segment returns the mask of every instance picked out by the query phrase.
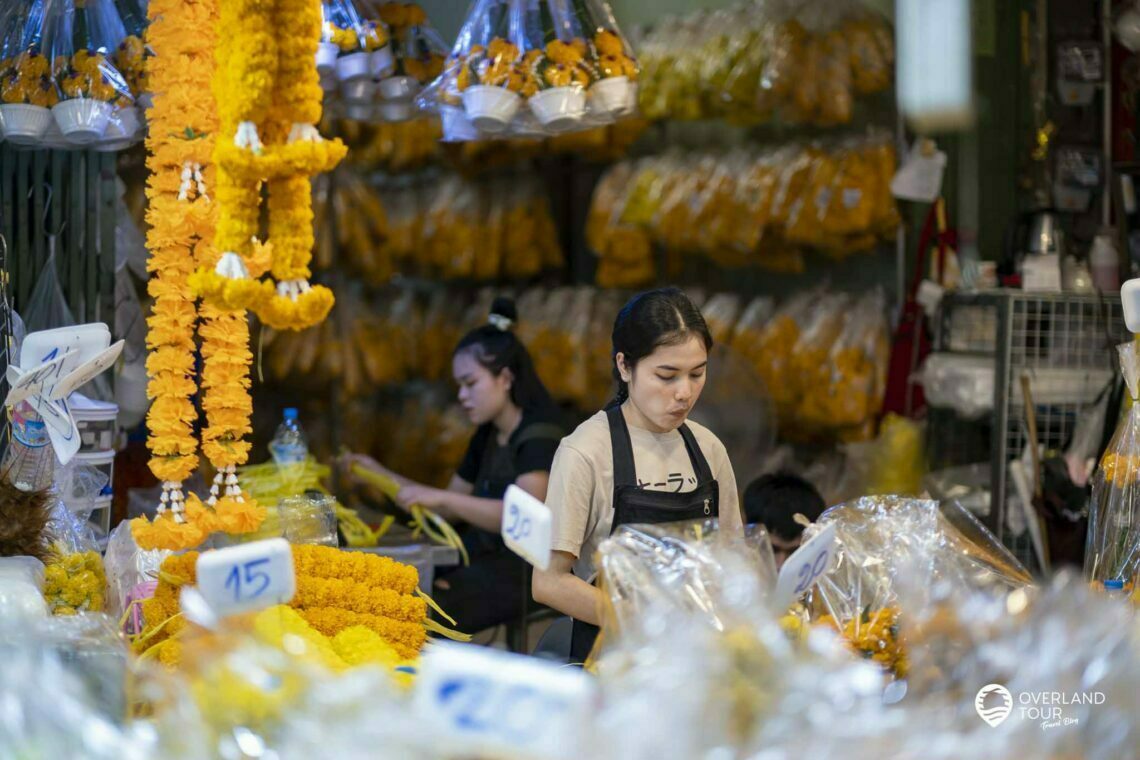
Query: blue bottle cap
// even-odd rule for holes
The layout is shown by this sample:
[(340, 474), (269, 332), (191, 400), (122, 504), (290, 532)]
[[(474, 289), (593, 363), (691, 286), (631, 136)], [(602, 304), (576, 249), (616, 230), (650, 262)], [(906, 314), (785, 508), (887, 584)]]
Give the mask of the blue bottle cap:
[(1107, 591), (1122, 591), (1124, 588), (1124, 580), (1114, 579), (1103, 581), (1104, 589)]
[(284, 419), (288, 421), (296, 421), (298, 418), (298, 408), (284, 408)]

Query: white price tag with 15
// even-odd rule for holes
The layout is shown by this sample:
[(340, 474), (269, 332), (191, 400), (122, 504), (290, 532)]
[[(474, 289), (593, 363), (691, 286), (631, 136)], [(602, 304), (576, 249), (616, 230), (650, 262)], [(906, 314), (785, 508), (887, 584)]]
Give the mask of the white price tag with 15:
[(505, 491), (501, 535), (508, 547), (535, 567), (545, 571), (549, 566), (551, 550), (552, 516), (551, 510), (543, 503), (519, 487), (512, 485)]
[(580, 742), (599, 702), (595, 682), (581, 670), (563, 667), (532, 658), (473, 646), (435, 642), (424, 655), (417, 675), (412, 708), (419, 722), (434, 729), (429, 739), (433, 751), (451, 751), (467, 756), (485, 756), (553, 760), (575, 760), (589, 754)]
[(824, 528), (788, 557), (778, 575), (774, 603), (774, 609), (784, 609), (795, 599), (805, 592), (829, 569), (834, 553), (836, 528), (833, 522)]
[(203, 553), (199, 556), (196, 567), (198, 590), (218, 616), (224, 616), (263, 609), (290, 601), (297, 590), (292, 552), (289, 544), (284, 538), (274, 538)]

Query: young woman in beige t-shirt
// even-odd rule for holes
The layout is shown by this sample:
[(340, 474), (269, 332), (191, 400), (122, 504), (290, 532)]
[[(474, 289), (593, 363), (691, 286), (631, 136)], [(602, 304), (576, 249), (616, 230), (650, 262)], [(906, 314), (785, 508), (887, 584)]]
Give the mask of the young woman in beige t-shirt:
[(625, 305), (616, 318), (613, 333), (614, 374), (618, 382), (618, 396), (610, 406), (590, 418), (560, 444), (552, 465), (546, 501), (554, 514), (553, 554), (548, 571), (534, 571), (533, 598), (574, 618), (571, 662), (583, 662), (593, 644), (599, 622), (600, 592), (592, 583), (594, 577), (593, 556), (598, 544), (620, 525), (718, 517), (722, 530), (740, 532), (742, 528), (735, 478), (723, 444), (705, 427), (686, 421), (704, 388), (712, 337), (699, 310), (679, 289), (669, 288), (641, 293)]

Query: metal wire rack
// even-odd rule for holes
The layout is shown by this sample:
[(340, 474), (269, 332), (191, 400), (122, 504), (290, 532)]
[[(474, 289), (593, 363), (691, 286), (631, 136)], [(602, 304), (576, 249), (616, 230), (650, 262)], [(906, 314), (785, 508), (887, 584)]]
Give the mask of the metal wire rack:
[(1118, 295), (1033, 294), (1019, 291), (994, 291), (972, 294), (950, 294), (944, 299), (935, 337), (936, 351), (993, 358), (993, 408), (983, 420), (965, 421), (949, 410), (931, 410), (928, 422), (928, 443), (932, 469), (990, 461), (990, 511), (983, 521), (1023, 563), (1035, 570), (1038, 566), (1029, 532), (1011, 530), (1010, 511), (1020, 507), (1009, 464), (1022, 456), (1029, 443), (1027, 419), (1021, 386), (1022, 375), (1029, 376), (1040, 445), (1050, 452), (1067, 448), (1077, 421), (1116, 375), (1116, 345), (1129, 339)]

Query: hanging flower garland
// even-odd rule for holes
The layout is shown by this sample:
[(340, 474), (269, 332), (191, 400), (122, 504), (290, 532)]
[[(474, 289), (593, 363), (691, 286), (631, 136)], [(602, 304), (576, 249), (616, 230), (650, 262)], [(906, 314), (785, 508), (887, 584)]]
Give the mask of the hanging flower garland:
[(181, 485), (199, 463), (193, 430), (196, 414), (192, 398), (199, 389), (194, 379), (195, 331), (199, 317), (204, 367), (202, 376), (203, 404), (209, 421), (223, 420), (207, 430), (222, 433), (204, 437), (202, 450), (216, 465), (221, 447), (243, 462), (249, 446), (240, 442), (248, 432), (250, 404), (248, 393), (248, 328), (243, 315), (231, 315), (206, 306), (197, 311), (189, 282), (196, 262), (216, 260), (214, 241), (218, 205), (208, 192), (214, 173), (210, 160), (219, 121), (211, 98), (202, 98), (214, 70), (214, 33), (217, 20), (217, 0), (152, 0), (148, 10), (152, 21), (148, 34), (155, 55), (147, 60), (147, 73), (156, 95), (149, 113), (148, 209), (151, 282), (148, 287), (156, 301), (148, 331), (150, 394), (154, 401), (149, 416), (152, 472), (164, 483), (157, 519), (136, 518), (131, 525), (134, 538), (142, 548), (179, 550), (197, 546), (212, 532), (244, 533), (258, 528), (265, 514), (252, 503), (215, 510), (192, 494), (184, 498)]
[[(148, 11), (151, 21), (147, 36), (155, 56), (147, 61), (149, 79), (156, 95), (148, 116), (148, 237), (150, 281), (147, 288), (155, 302), (148, 323), (148, 395), (154, 400), (148, 414), (150, 469), (162, 483), (162, 495), (155, 521), (138, 518), (132, 522), (132, 532), (139, 546), (177, 550), (199, 544), (205, 537), (207, 520), (187, 518), (181, 486), (198, 464), (197, 443), (194, 436), (195, 411), (195, 331), (198, 315), (188, 281), (194, 267), (196, 249), (212, 235), (214, 211), (207, 192), (209, 159), (216, 122), (211, 101), (201, 99), (202, 81), (213, 69), (210, 33), (216, 20), (216, 5), (210, 0), (151, 0)], [(186, 34), (186, 29), (203, 30), (198, 34)]]
[[(333, 307), (333, 295), (326, 287), (309, 284), (313, 240), (310, 177), (332, 169), (344, 156), (347, 148), (338, 141), (325, 141), (314, 126), (320, 121), (322, 93), (314, 63), (320, 35), (320, 4), (314, 0), (278, 0), (275, 6), (253, 0), (223, 0), (220, 19), (228, 37), (219, 51), (219, 71), (213, 84), (219, 105), (222, 134), (234, 136), (218, 143), (214, 156), (219, 168), (219, 195), (222, 205), (217, 244), (222, 253), (214, 267), (199, 267), (191, 284), (207, 303), (228, 310), (251, 309), (266, 324), (276, 329), (304, 329), (322, 321)], [(257, 241), (262, 182), (269, 185), (269, 242), (264, 247)], [(276, 282), (258, 280), (268, 270)], [(270, 30), (282, 28), (290, 32), (275, 37)]]

